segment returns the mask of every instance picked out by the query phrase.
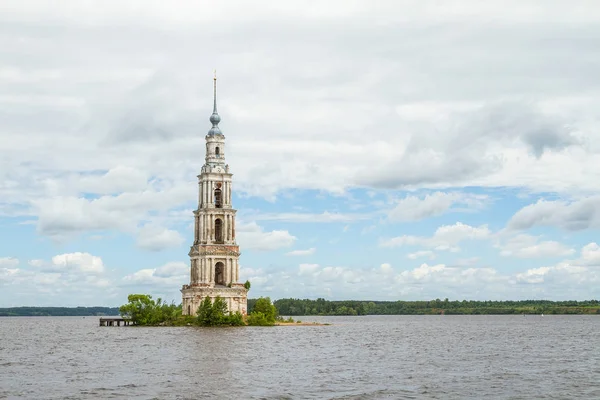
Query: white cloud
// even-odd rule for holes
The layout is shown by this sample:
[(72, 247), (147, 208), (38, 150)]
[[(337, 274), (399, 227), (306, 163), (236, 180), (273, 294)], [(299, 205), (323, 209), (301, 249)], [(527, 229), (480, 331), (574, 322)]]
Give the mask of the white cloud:
[(125, 276), (121, 279), (126, 285), (133, 286), (148, 286), (160, 289), (168, 288), (174, 292), (184, 284), (189, 283), (189, 266), (182, 262), (171, 262), (156, 268), (147, 268), (139, 270), (131, 274)]
[[(303, 298), (358, 299), (362, 300), (381, 299), (395, 300), (402, 299), (420, 299), (425, 300), (448, 297), (453, 300), (468, 299), (485, 299), (497, 300), (543, 298), (566, 299), (587, 299), (597, 297), (597, 285), (600, 281), (600, 270), (591, 268), (571, 266), (560, 264), (553, 266), (510, 273), (502, 272), (495, 268), (475, 266), (478, 262), (470, 260), (471, 266), (451, 266), (444, 264), (431, 265), (424, 263), (412, 268), (401, 269), (386, 263), (377, 266), (355, 269), (342, 266), (324, 266), (317, 264), (300, 264), (296, 270), (262, 269), (252, 271), (253, 292), (257, 295), (269, 295), (273, 298), (288, 297)], [(373, 294), (372, 287), (377, 287), (377, 295)]]
[(21, 268), (9, 269), (0, 267), (0, 283), (11, 287), (18, 287), (18, 291), (14, 292), (10, 298), (5, 299), (5, 304), (12, 306), (24, 305), (39, 306), (51, 304), (61, 306), (102, 305), (108, 302), (114, 302), (119, 293), (113, 282), (111, 275), (107, 272), (103, 261), (100, 257), (84, 252), (74, 252), (55, 255), (50, 261), (38, 259), (30, 260), (27, 265)]
[[(29, 3), (15, 0), (0, 14), (2, 54), (0, 60), (0, 216), (22, 217), (37, 222), (38, 234), (63, 241), (90, 232), (110, 237), (115, 230), (135, 237), (142, 225), (174, 227), (173, 220), (193, 220), (188, 210), (197, 200), (196, 174), (200, 171), (212, 97), (211, 67), (201, 72), (196, 65), (218, 65), (220, 79), (219, 105), (236, 195), (253, 195), (272, 200), (298, 193), (302, 203), (311, 201), (314, 191), (342, 194), (363, 190), (378, 200), (394, 195), (377, 189), (426, 190), (431, 197), (408, 196), (390, 213), (391, 220), (404, 221), (477, 206), (450, 193), (491, 188), (517, 188), (531, 194), (551, 192), (558, 200), (538, 202), (518, 212), (508, 225), (516, 230), (552, 226), (573, 230), (599, 228), (600, 150), (599, 74), (587, 54), (594, 58), (600, 15), (563, 3), (508, 1), (496, 4), (484, 2), (431, 5), (414, 1), (409, 8), (398, 2), (322, 2), (308, 7), (287, 2), (216, 3), (207, 14), (200, 3), (183, 3), (176, 7), (161, 3), (141, 8), (110, 4), (98, 10), (86, 2)], [(249, 212), (247, 221), (346, 223), (378, 219), (380, 212), (352, 213), (327, 203), (327, 212), (281, 213), (260, 209)], [(431, 237), (405, 236), (381, 242), (385, 245), (419, 245), (429, 251), (457, 249), (462, 240), (480, 240), (490, 232), (440, 231)], [(288, 229), (270, 225), (267, 232), (258, 226), (238, 234), (242, 248), (272, 250), (296, 244)], [(211, 34), (216, 25), (226, 27), (227, 33), (198, 52), (195, 45)], [(557, 253), (556, 246), (541, 242), (518, 254)], [(166, 230), (162, 243), (176, 243), (177, 233)], [(323, 293), (349, 290), (313, 283)], [(34, 26), (52, 26), (42, 40)], [(60, 268), (50, 263), (36, 262), (39, 270)], [(10, 254), (21, 259), (42, 258), (39, 254)], [(568, 32), (567, 38), (556, 45), (556, 32)], [(51, 273), (36, 278), (61, 283)], [(23, 277), (28, 265), (12, 275)], [(161, 56), (156, 58), (156, 43), (161, 43)]]
[(302, 250), (294, 250), (287, 253), (286, 254), (286, 255), (291, 256), (303, 256), (312, 255), (315, 253), (316, 249), (317, 248), (308, 248), (310, 249)]
[(92, 175), (76, 176), (78, 181), (71, 184), (81, 193), (89, 193), (105, 195), (106, 194), (117, 194), (122, 192), (139, 191), (146, 189), (147, 185), (147, 176), (145, 172), (138, 169), (126, 166), (119, 165), (112, 168), (102, 175)]
[(33, 259), (28, 261), (28, 264), (34, 267), (38, 267), (38, 268), (43, 266), (44, 264), (44, 260), (40, 259)]
[(104, 265), (102, 260), (100, 257), (94, 256), (88, 253), (76, 252), (74, 253), (68, 253), (57, 255), (52, 258), (52, 264), (61, 269), (68, 270), (72, 269), (84, 273), (92, 273), (96, 274), (104, 272)]
[(190, 185), (170, 188), (160, 191), (151, 190), (140, 192), (126, 192), (113, 196), (108, 195), (93, 199), (60, 196), (49, 198), (36, 199), (32, 202), (38, 216), (38, 231), (42, 234), (61, 239), (67, 236), (87, 231), (107, 230), (112, 229), (128, 232), (133, 232), (140, 221), (146, 218), (150, 211), (156, 211), (165, 213), (170, 209), (181, 205), (184, 200), (193, 198), (194, 186)]
[(540, 237), (533, 236), (525, 234), (519, 234), (509, 239), (505, 243), (497, 245), (501, 250), (500, 254), (503, 256), (509, 256), (521, 258), (561, 257), (565, 257), (574, 254), (575, 250), (566, 246), (563, 244), (556, 241), (539, 241)]
[(7, 268), (17, 267), (19, 264), (19, 260), (15, 258), (11, 257), (0, 257), (0, 267)]
[(393, 267), (388, 263), (384, 263), (380, 265), (380, 269), (382, 274), (386, 275), (390, 274), (394, 272)]
[(314, 273), (319, 269), (319, 265), (317, 264), (300, 264), (299, 267), (299, 275), (309, 275)]
[(597, 243), (593, 242), (584, 246), (581, 251), (581, 257), (579, 261), (580, 266), (581, 265), (596, 266), (600, 266), (600, 247)]
[(153, 275), (157, 277), (164, 278), (185, 276), (189, 274), (189, 265), (185, 263), (181, 262), (170, 262), (160, 267), (156, 268)]
[(427, 257), (431, 260), (435, 259), (435, 254), (433, 251), (429, 250), (420, 250), (422, 251), (418, 251), (411, 253), (410, 253), (406, 256), (410, 259), (414, 259), (412, 260), (422, 257)]
[(545, 283), (565, 287), (580, 285), (586, 283), (590, 285), (600, 281), (600, 277), (596, 272), (584, 267), (578, 266), (574, 266), (564, 263), (554, 266), (534, 268), (518, 274), (516, 276), (517, 281), (521, 283), (536, 284), (541, 284)]
[(238, 224), (236, 228), (236, 237), (238, 242), (242, 248), (246, 249), (264, 251), (270, 251), (292, 246), (295, 242), (297, 238), (289, 233), (287, 230), (274, 230), (270, 232), (264, 232), (262, 227), (260, 227), (255, 221), (247, 224)]
[(137, 246), (143, 249), (151, 251), (159, 251), (170, 248), (181, 246), (184, 241), (184, 239), (178, 231), (167, 229), (159, 226), (151, 225), (144, 225), (139, 231), (137, 239)]
[(461, 242), (467, 240), (477, 240), (488, 239), (491, 233), (486, 224), (475, 227), (458, 222), (453, 225), (445, 225), (441, 226), (437, 229), (432, 237), (422, 237), (409, 235), (405, 235), (380, 241), (380, 247), (420, 246), (437, 250), (459, 251), (457, 245)]
[[(511, 3), (511, 14), (493, 7), (451, 9), (412, 4), (409, 17), (398, 2), (385, 3), (376, 9), (366, 4), (334, 3), (306, 8), (265, 3), (249, 8), (241, 2), (234, 13), (227, 6), (211, 11), (210, 16), (197, 12), (197, 5), (187, 4), (174, 10), (159, 6), (133, 14), (129, 8), (109, 8), (91, 17), (87, 6), (23, 7), (16, 1), (2, 17), (23, 39), (22, 44), (4, 43), (10, 54), (36, 54), (38, 58), (20, 63), (7, 59), (0, 73), (1, 102), (5, 111), (3, 134), (14, 139), (0, 149), (3, 166), (0, 210), (7, 213), (40, 213), (40, 209), (27, 210), (30, 199), (76, 196), (82, 190), (100, 194), (143, 191), (145, 182), (156, 177), (171, 185), (190, 182), (200, 167), (203, 143), (197, 129), (208, 129), (206, 118), (210, 112), (211, 79), (203, 85), (206, 96), (198, 96), (199, 71), (191, 66), (217, 62), (223, 81), (220, 107), (228, 143), (228, 159), (236, 176), (236, 190), (271, 199), (286, 188), (315, 189), (338, 193), (354, 187), (418, 188), (437, 189), (479, 185), (489, 187), (508, 185), (537, 189), (556, 187), (561, 191), (598, 189), (598, 167), (595, 88), (600, 86), (594, 70), (578, 54), (595, 51), (592, 45), (574, 33), (572, 46), (543, 46), (557, 29), (586, 29), (582, 21), (593, 24), (596, 19), (569, 9), (547, 12), (541, 7)], [(27, 21), (50, 21), (61, 29), (50, 32), (47, 40), (65, 44), (52, 52), (38, 46)], [(193, 44), (210, 32), (205, 20), (217, 25), (222, 17), (232, 29), (222, 43), (208, 43), (205, 52), (194, 51)], [(410, 46), (399, 45), (392, 55), (377, 30), (366, 29), (367, 21), (380, 27), (388, 38), (411, 36)], [(163, 42), (164, 57), (157, 59), (148, 43)], [(133, 26), (143, 30), (144, 41), (123, 27)], [(501, 57), (486, 50), (491, 42), (504, 51)], [(441, 212), (439, 203), (419, 212)], [(364, 132), (378, 132), (371, 140), (364, 140)], [(257, 79), (257, 68), (271, 79)], [(335, 15), (344, 20), (344, 24), (331, 24)], [(117, 50), (111, 45), (117, 37), (122, 46)], [(388, 83), (402, 80), (402, 90)], [(396, 218), (412, 218), (399, 210)], [(42, 233), (53, 228), (41, 222)], [(421, 23), (437, 27), (423, 31)], [(142, 214), (151, 207), (144, 203), (140, 209)], [(536, 97), (543, 88), (544, 100)], [(226, 46), (227, 53), (216, 51)], [(193, 183), (188, 193), (193, 198)]]
[(591, 196), (570, 202), (559, 200), (552, 201), (540, 200), (519, 210), (508, 222), (508, 228), (518, 230), (522, 230), (540, 226), (551, 226), (573, 231), (600, 227), (600, 196)]
[(371, 218), (366, 214), (347, 214), (334, 212), (334, 213), (326, 211), (322, 213), (278, 213), (256, 214), (252, 216), (256, 221), (269, 221), (290, 222), (299, 223), (297, 222), (319, 223), (350, 222)]
[(435, 192), (422, 197), (409, 195), (397, 201), (394, 208), (388, 212), (388, 218), (392, 221), (416, 221), (434, 216), (440, 215), (450, 211), (453, 206), (462, 205), (463, 207), (480, 208), (486, 199), (486, 196), (478, 195), (480, 196), (456, 192), (451, 192), (447, 193), (441, 192)]

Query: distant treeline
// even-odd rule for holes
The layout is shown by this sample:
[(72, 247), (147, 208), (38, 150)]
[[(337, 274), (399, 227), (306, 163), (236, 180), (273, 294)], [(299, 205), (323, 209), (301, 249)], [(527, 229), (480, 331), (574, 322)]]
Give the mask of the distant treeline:
[[(316, 300), (302, 299), (280, 299), (273, 302), (281, 316), (331, 315), (405, 315), (458, 314), (463, 315), (484, 314), (600, 314), (600, 304), (599, 300), (571, 301), (529, 300), (517, 301), (450, 301), (446, 299), (442, 300), (438, 299), (429, 301), (330, 301), (320, 298)], [(254, 300), (250, 298), (248, 306), (250, 311)]]
[[(329, 301), (322, 298), (315, 299), (278, 299), (273, 302), (280, 316), (333, 315), (405, 315), (460, 314), (464, 315), (481, 314), (600, 314), (600, 300), (572, 301), (527, 300), (519, 301), (453, 301), (436, 299), (428, 301)], [(0, 308), (0, 316), (114, 316), (119, 315), (119, 307), (15, 307), (11, 308)], [(252, 311), (257, 299), (248, 299), (248, 313)]]
[(0, 308), (0, 316), (101, 316), (105, 315), (110, 316), (115, 316), (119, 315), (119, 307), (38, 307), (14, 307), (12, 308)]

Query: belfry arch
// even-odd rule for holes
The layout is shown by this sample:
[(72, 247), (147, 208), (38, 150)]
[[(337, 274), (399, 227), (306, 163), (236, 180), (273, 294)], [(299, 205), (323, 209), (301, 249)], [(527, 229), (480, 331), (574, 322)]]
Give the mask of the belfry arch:
[(218, 285), (225, 285), (225, 267), (223, 263), (224, 262), (217, 262), (215, 265), (215, 284)]
[(214, 190), (214, 199), (215, 207), (218, 208), (222, 208), (222, 193), (221, 189), (218, 188)]
[(223, 243), (223, 223), (221, 219), (217, 218), (215, 221), (215, 242), (218, 243)]

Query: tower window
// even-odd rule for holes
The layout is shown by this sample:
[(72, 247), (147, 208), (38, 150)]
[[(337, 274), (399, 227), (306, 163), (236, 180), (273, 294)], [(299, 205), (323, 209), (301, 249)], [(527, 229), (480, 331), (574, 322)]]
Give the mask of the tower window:
[(217, 262), (215, 266), (215, 284), (220, 285), (225, 285), (225, 267), (223, 263), (224, 262)]
[(218, 218), (218, 219), (215, 220), (215, 242), (219, 243), (223, 243), (223, 225), (222, 220)]
[(222, 193), (221, 189), (216, 188), (214, 192), (214, 199), (215, 207), (218, 208), (222, 208)]
[(217, 146), (215, 149), (215, 153), (218, 157), (220, 154), (220, 148)]

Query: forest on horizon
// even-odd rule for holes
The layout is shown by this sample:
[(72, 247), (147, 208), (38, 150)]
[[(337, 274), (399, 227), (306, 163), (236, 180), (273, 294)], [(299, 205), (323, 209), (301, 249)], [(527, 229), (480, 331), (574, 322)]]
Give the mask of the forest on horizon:
[[(346, 315), (433, 315), (437, 314), (456, 315), (471, 315), (484, 314), (488, 315), (509, 314), (600, 314), (600, 301), (596, 300), (577, 301), (573, 300), (562, 301), (540, 300), (498, 301), (477, 301), (473, 300), (451, 301), (447, 299), (442, 300), (438, 299), (426, 301), (360, 301), (354, 300), (332, 301), (319, 298), (315, 300), (287, 298), (273, 301), (279, 315), (286, 316), (302, 316), (321, 315), (325, 316)], [(0, 316), (119, 316), (119, 307), (97, 307), (20, 307), (0, 308)], [(258, 299), (248, 299), (248, 314), (251, 310)]]

